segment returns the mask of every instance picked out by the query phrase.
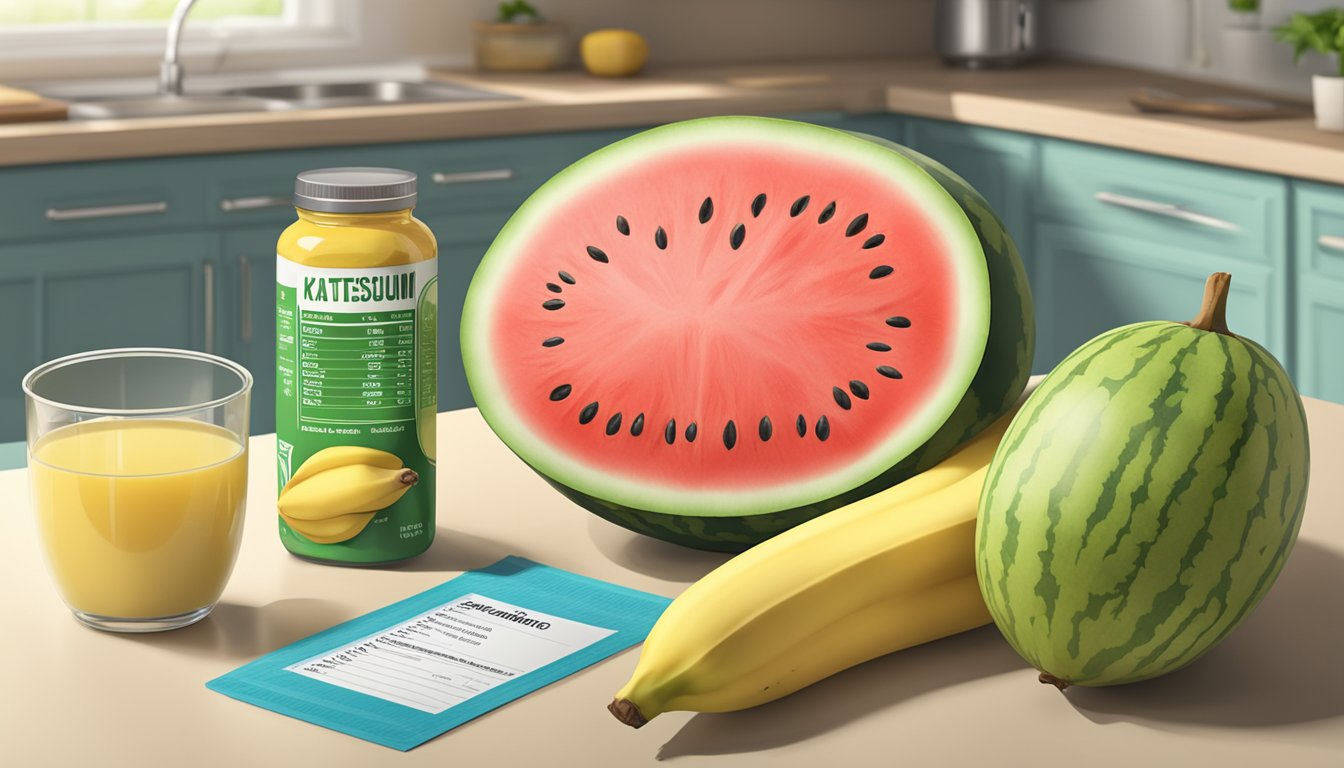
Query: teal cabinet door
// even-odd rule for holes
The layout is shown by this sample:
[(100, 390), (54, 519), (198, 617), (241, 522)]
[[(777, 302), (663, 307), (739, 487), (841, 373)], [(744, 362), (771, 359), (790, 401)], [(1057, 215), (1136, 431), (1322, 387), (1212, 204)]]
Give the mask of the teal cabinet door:
[(1117, 326), (1144, 320), (1189, 321), (1197, 311), (1206, 277), (1217, 270), (1233, 274), (1228, 318), (1233, 331), (1263, 344), (1292, 372), (1287, 234), (1288, 185), (1283, 178), (1067, 142), (1042, 140), (1040, 161), (1041, 173), (1035, 200), (1035, 295), (1037, 299), (1038, 366), (1047, 369), (1093, 335)]
[(0, 317), (10, 322), (10, 328), (32, 331), (6, 334), (0, 348), (5, 363), (0, 368), (0, 443), (24, 438), (21, 377), (39, 362), (90, 349), (143, 346), (184, 348), (219, 352), (220, 286), (216, 239), (208, 235), (184, 233), (113, 237), (0, 246)]
[(230, 231), (223, 236), (221, 252), (222, 271), (225, 276), (222, 287), (222, 331), (225, 337), (222, 347), (225, 354), (248, 369), (253, 375), (254, 385), (251, 403), (251, 434), (275, 432), (275, 259), (276, 241), (283, 226), (269, 226)]
[(1296, 362), (1295, 381), (1301, 394), (1344, 403), (1344, 331), (1344, 188), (1297, 181), (1294, 186), (1296, 281)]
[[(1001, 219), (1019, 250), (1038, 306), (1049, 298), (1040, 292), (1032, 231), (1033, 197), (1035, 188), (1039, 140), (1033, 137), (989, 128), (925, 119), (908, 119), (903, 140), (906, 145), (946, 166), (981, 193)], [(1039, 347), (1033, 367), (1035, 373), (1047, 373), (1054, 363)]]
[[(1056, 364), (1081, 344), (1104, 331), (1130, 323), (1153, 320), (1189, 321), (1198, 313), (1207, 276), (1228, 266), (1219, 256), (1077, 226), (1046, 224), (1036, 227), (1039, 282), (1036, 291), (1048, 299), (1037, 303), (1038, 346), (1043, 358)], [(1228, 322), (1232, 331), (1263, 344), (1282, 361), (1288, 340), (1282, 319), (1286, 314), (1280, 275), (1265, 265), (1240, 265), (1236, 268), (1228, 303)]]

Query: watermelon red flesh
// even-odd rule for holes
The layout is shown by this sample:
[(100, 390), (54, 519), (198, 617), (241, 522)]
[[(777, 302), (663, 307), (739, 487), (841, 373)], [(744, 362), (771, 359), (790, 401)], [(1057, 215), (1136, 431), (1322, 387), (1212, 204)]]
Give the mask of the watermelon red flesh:
[(580, 163), (585, 173), (550, 182), (510, 221), (477, 275), (464, 317), (464, 347), (474, 392), (486, 418), (517, 453), (576, 499), (660, 513), (719, 517), (772, 513), (832, 498), (867, 483), (911, 454), (942, 426), (967, 391), (986, 348), (989, 294), (984, 251), (960, 207), (936, 181), (900, 155), (848, 134), (778, 121), (725, 119), (672, 127), (683, 134), (651, 153), (626, 141)]
[[(871, 177), (846, 177), (842, 186), (824, 184), (828, 169), (818, 157), (786, 158), (764, 151), (715, 147), (689, 158), (671, 154), (628, 168), (558, 209), (534, 237), (548, 246), (521, 253), (507, 279), (513, 286), (495, 305), (494, 340), (509, 400), (546, 440), (573, 458), (674, 489), (742, 491), (835, 472), (860, 460), (928, 403), (947, 374), (958, 324), (954, 279), (942, 242), (909, 199), (890, 194), (890, 184)], [(630, 194), (652, 178), (680, 179), (680, 188), (663, 190), (676, 204)], [(731, 167), (745, 170), (715, 183), (709, 196), (699, 179)], [(593, 402), (599, 403), (591, 423), (580, 425), (580, 414)], [(884, 264), (900, 270), (873, 280), (869, 273)], [(715, 209), (706, 223), (698, 221), (705, 197)], [(834, 198), (837, 212), (822, 224), (817, 219)], [(569, 396), (554, 402), (549, 396), (559, 386), (570, 386)], [(855, 218), (867, 215), (867, 226), (847, 237)], [(807, 208), (791, 216), (793, 203), (811, 193)], [(830, 432), (823, 446), (816, 431), (822, 416)], [(687, 445), (685, 428), (696, 423), (696, 443)], [(607, 256), (605, 264), (589, 256), (590, 244)], [(733, 231), (743, 226), (742, 245), (733, 250)], [(896, 369), (901, 380), (877, 372), (879, 366)], [(552, 311), (543, 307), (558, 297), (565, 305)], [(565, 341), (549, 348), (540, 342), (555, 336)], [(667, 424), (675, 424), (671, 446), (666, 441)], [(630, 433), (642, 413), (641, 435)], [(795, 429), (802, 415), (807, 435)], [(764, 195), (758, 216), (751, 208)]]

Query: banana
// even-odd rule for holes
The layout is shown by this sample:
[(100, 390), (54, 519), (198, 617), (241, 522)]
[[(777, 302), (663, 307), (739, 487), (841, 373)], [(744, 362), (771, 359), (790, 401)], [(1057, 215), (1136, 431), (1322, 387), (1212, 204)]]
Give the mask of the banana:
[(418, 475), (393, 454), (380, 450), (351, 446), (338, 446), (319, 451), (302, 464), (281, 491), (277, 503), (278, 512), (291, 529), (317, 543), (333, 543), (350, 539), (362, 531), (376, 512), (393, 504), (418, 480)]
[(1011, 419), (1011, 412), (935, 467), (903, 483), (791, 529), (733, 558), (694, 584), (673, 601), (648, 635), (633, 676), (607, 708), (622, 722), (637, 728), (665, 711), (723, 712), (743, 709), (772, 701), (849, 667), (878, 656), (988, 624), (991, 620), (980, 594), (974, 565), (974, 532), (978, 502), (990, 461)]

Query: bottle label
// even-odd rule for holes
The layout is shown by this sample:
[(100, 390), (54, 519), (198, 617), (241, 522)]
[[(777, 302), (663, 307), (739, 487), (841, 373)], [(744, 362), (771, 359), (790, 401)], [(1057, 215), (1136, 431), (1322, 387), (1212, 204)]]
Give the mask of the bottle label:
[(281, 538), (291, 551), (316, 558), (352, 562), (380, 562), (404, 558), (424, 550), (434, 530), (434, 419), (437, 408), (437, 262), (433, 260), (391, 267), (340, 269), (306, 267), (277, 255), (276, 339), (278, 476), (281, 493), (310, 457), (326, 448), (348, 445), (372, 450), (350, 453), (346, 460), (384, 470), (392, 469), (391, 453), (419, 479), (386, 508), (374, 510), (367, 520), (350, 516), (369, 515), (370, 509), (345, 509), (339, 499), (368, 496), (342, 485), (358, 477), (382, 478), (378, 472), (338, 471), (319, 460), (325, 473), (302, 482), (332, 484), (330, 512), (304, 512), (302, 518), (286, 518), (281, 504)]

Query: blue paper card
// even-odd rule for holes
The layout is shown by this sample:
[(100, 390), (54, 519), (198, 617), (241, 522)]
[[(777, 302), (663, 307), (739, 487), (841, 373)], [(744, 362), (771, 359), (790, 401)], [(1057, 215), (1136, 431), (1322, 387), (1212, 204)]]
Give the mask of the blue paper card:
[(470, 571), (422, 593), (335, 626), (262, 657), (205, 684), (210, 689), (254, 705), (403, 751), (410, 749), (487, 712), (643, 641), (671, 600), (510, 556), (483, 569)]

